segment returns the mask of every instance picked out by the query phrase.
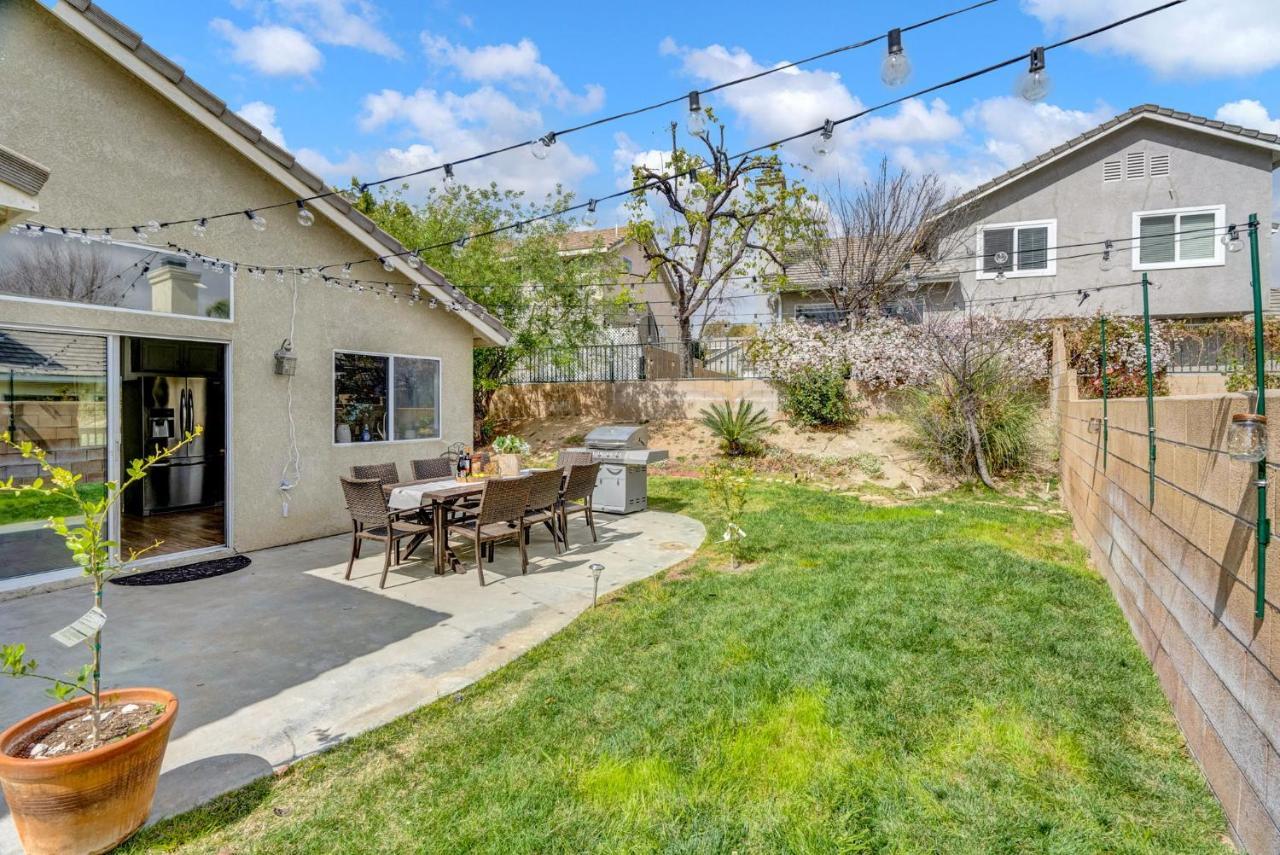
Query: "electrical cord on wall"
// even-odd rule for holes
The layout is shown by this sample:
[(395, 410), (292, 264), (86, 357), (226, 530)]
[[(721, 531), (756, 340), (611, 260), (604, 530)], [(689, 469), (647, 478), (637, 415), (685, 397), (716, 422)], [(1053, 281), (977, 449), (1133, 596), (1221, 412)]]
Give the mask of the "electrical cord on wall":
[[(292, 392), (293, 374), (288, 374), (286, 384), (287, 415), (288, 425), (288, 455), (282, 471), (279, 488), (282, 505), (282, 517), (288, 517), (291, 493), (300, 482), (302, 477), (300, 453), (297, 441)], [(291, 278), (292, 290), (288, 340), (288, 344), (291, 348), (294, 342), (298, 289), (298, 275), (295, 271)]]

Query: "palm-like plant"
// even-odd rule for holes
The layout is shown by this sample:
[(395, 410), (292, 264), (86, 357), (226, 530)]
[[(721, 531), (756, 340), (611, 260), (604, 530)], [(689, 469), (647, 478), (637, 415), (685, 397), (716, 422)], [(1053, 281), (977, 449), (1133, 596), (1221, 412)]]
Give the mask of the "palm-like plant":
[(722, 450), (731, 457), (755, 453), (760, 449), (764, 438), (771, 430), (766, 413), (749, 401), (740, 398), (736, 406), (730, 401), (711, 405), (700, 411), (700, 422), (714, 433), (721, 441)]

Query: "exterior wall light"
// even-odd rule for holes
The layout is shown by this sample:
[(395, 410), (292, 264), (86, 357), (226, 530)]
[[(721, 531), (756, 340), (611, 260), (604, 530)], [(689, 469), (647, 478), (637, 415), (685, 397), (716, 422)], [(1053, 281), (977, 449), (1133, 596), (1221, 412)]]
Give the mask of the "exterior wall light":
[(1233, 415), (1227, 438), (1227, 451), (1231, 459), (1244, 462), (1256, 463), (1264, 459), (1267, 453), (1267, 416), (1254, 413), (1238, 413)]
[(291, 342), (286, 338), (278, 349), (274, 354), (275, 365), (274, 366), (274, 373), (278, 375), (291, 376), (296, 373), (297, 357), (291, 346)]

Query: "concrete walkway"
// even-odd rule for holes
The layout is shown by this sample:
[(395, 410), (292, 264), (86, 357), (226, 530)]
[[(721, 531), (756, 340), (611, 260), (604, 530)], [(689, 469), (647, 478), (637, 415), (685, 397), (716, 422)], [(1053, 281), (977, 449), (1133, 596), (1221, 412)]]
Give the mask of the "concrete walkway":
[[(382, 558), (369, 543), (349, 582), (342, 580), (350, 538), (336, 537), (252, 553), (251, 566), (226, 576), (168, 586), (138, 587), (107, 586), (104, 668), (113, 686), (158, 686), (178, 694), (180, 709), (165, 760), (152, 820), (177, 813), (468, 685), (552, 635), (592, 604), (591, 562), (602, 562), (601, 594), (649, 576), (693, 554), (706, 535), (701, 523), (680, 515), (651, 511), (623, 517), (597, 516), (601, 542), (593, 545), (581, 517), (571, 520), (572, 549), (557, 558), (545, 528), (534, 531), (529, 576), (520, 576), (514, 545), (499, 545), (495, 564), (485, 566), (486, 587), (480, 588), (473, 566), (466, 573), (435, 577), (428, 559), (395, 567), (384, 590), (377, 589)], [(62, 673), (80, 665), (82, 650), (66, 651), (48, 637), (89, 608), (83, 587), (38, 594), (0, 603), (0, 641), (23, 641), (46, 673)], [(0, 721), (7, 725), (49, 704), (37, 682), (5, 681), (0, 686)], [(0, 800), (0, 853), (21, 853), (9, 815)]]

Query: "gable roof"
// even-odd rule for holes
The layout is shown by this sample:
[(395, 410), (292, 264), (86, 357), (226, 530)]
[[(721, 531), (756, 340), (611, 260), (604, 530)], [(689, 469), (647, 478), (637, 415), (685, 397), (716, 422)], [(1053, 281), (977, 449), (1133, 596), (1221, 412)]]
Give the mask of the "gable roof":
[(573, 254), (591, 251), (606, 251), (614, 249), (620, 246), (628, 240), (627, 232), (619, 226), (583, 231), (569, 231), (560, 236), (557, 242), (559, 246), (558, 251), (562, 254)]
[[(140, 35), (89, 0), (60, 0), (50, 12), (152, 88), (230, 144), (299, 197), (331, 191), (325, 181), (301, 165), (292, 154), (264, 137), (262, 131), (241, 117), (222, 100), (189, 77), (182, 68), (142, 40)], [(415, 271), (399, 254), (409, 250), (337, 193), (308, 203), (313, 210), (324, 215), (370, 250), (370, 256), (392, 255), (396, 269), (412, 283), (421, 284), (443, 301), (457, 301), (463, 308), (457, 313), (474, 328), (479, 336), (494, 344), (507, 344), (514, 334), (451, 283), (442, 274), (425, 264)]]
[(1273, 152), (1273, 167), (1280, 163), (1280, 135), (1255, 130), (1153, 104), (1144, 104), (1135, 107), (1029, 160), (954, 198), (945, 208), (949, 211), (969, 204), (1001, 187), (1028, 175), (1085, 145), (1141, 120), (1150, 120), (1233, 139), (1240, 142), (1265, 148)]

